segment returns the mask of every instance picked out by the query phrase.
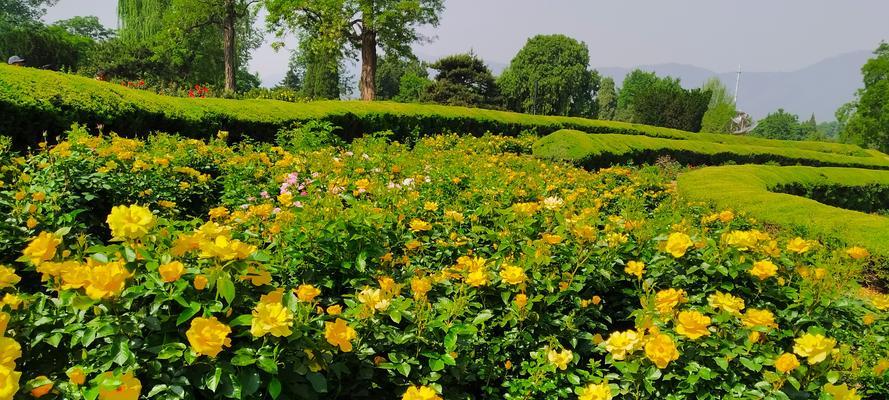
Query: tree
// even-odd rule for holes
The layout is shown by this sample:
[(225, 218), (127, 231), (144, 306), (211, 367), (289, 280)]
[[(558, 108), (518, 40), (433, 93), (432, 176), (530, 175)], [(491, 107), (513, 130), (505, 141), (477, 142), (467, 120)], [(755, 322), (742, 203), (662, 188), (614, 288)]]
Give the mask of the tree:
[(769, 114), (759, 122), (750, 134), (754, 136), (772, 139), (793, 140), (804, 140), (807, 133), (800, 121), (797, 115), (785, 112), (782, 108), (777, 111)]
[(414, 57), (405, 58), (388, 55), (380, 58), (377, 70), (375, 86), (376, 86), (376, 98), (382, 100), (388, 100), (394, 98), (400, 94), (401, 81), (404, 76), (408, 74), (429, 79), (425, 64)]
[(669, 77), (659, 78), (654, 73), (642, 71), (637, 69), (628, 74), (624, 81), (623, 87), (618, 95), (617, 118), (624, 121), (680, 129), (693, 132), (700, 131), (704, 113), (708, 110), (712, 95), (710, 91), (701, 89), (687, 90), (681, 87), (679, 80)]
[(856, 98), (852, 103), (841, 108), (837, 113), (838, 120), (842, 126), (840, 137), (841, 141), (854, 143), (868, 147), (876, 148), (884, 152), (889, 152), (889, 43), (882, 42), (874, 53), (874, 57), (867, 61), (862, 68), (864, 87), (858, 91)]
[(96, 41), (101, 41), (109, 39), (115, 34), (114, 30), (106, 28), (99, 20), (96, 16), (77, 16), (72, 18), (55, 22), (53, 25), (64, 29), (71, 34), (88, 37)]
[(713, 77), (706, 81), (702, 89), (711, 93), (707, 111), (703, 114), (701, 132), (718, 133), (732, 133), (732, 120), (737, 114), (736, 108), (733, 97), (719, 78)]
[(0, 0), (0, 24), (7, 23), (14, 25), (21, 25), (36, 22), (45, 14), (47, 8), (56, 4), (59, 0)]
[(634, 101), (638, 96), (639, 92), (650, 89), (658, 81), (658, 77), (652, 72), (646, 72), (639, 69), (635, 69), (628, 74), (625, 78), (617, 99), (617, 109), (616, 118), (623, 121), (632, 122), (633, 116)]
[(519, 112), (554, 115), (595, 117), (598, 105), (594, 99), (599, 83), (598, 72), (589, 69), (589, 51), (587, 45), (564, 35), (540, 35), (530, 38), (513, 59), (498, 81), (507, 109)]
[(282, 36), (288, 31), (299, 33), (309, 31), (313, 35), (300, 35), (301, 40), (313, 42), (308, 45), (316, 53), (333, 54), (339, 60), (346, 56), (354, 56), (356, 51), (361, 53), (361, 74), (359, 85), (362, 100), (371, 100), (375, 99), (378, 46), (386, 53), (396, 56), (410, 55), (410, 45), (423, 38), (417, 30), (419, 26), (429, 24), (434, 26), (438, 24), (444, 0), (265, 0), (268, 11), (267, 22), (275, 27), (278, 36)]
[(426, 88), (420, 100), (424, 102), (432, 102), (441, 104), (472, 107), (495, 108), (499, 107), (501, 100), (495, 80), (490, 70), (481, 59), (470, 53), (454, 55), (442, 58), (429, 67), (438, 71), (434, 82)]
[(616, 118), (617, 106), (617, 95), (615, 83), (612, 77), (603, 77), (601, 80), (599, 89), (597, 93), (598, 113), (598, 118), (605, 120), (613, 120)]
[(10, 26), (0, 29), (0, 57), (4, 62), (9, 57), (15, 55), (24, 57), (28, 65), (36, 67), (52, 69), (76, 69), (84, 62), (92, 48), (97, 44), (89, 37), (71, 34), (60, 26), (46, 26), (40, 23), (30, 23), (32, 24)]
[(431, 85), (432, 81), (428, 78), (428, 74), (424, 71), (422, 75), (414, 71), (409, 71), (400, 78), (398, 95), (392, 99), (399, 102), (419, 102), (427, 87)]

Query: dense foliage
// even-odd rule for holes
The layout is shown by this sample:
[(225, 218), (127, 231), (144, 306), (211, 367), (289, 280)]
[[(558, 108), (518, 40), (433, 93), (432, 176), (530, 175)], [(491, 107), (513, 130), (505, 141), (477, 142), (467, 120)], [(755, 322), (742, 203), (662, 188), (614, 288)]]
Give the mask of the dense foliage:
[(781, 108), (775, 112), (768, 115), (757, 123), (756, 127), (750, 132), (751, 135), (764, 138), (788, 140), (807, 140), (817, 135), (817, 125), (814, 120), (814, 116), (809, 121), (801, 122), (797, 115), (786, 112)]
[(448, 105), (487, 108), (500, 108), (501, 98), (498, 86), (490, 70), (481, 59), (470, 53), (445, 57), (431, 64), (430, 68), (437, 71), (434, 81), (426, 87), (420, 98), (421, 101)]
[(711, 96), (707, 111), (703, 114), (701, 132), (720, 133), (732, 133), (733, 129), (732, 123), (732, 119), (736, 117), (737, 111), (734, 100), (726, 87), (719, 78), (714, 77), (708, 80), (704, 85), (702, 89), (711, 93)]
[[(17, 392), (66, 398), (211, 398), (350, 398), (457, 399), (469, 396), (513, 399), (634, 397), (639, 398), (791, 398), (845, 392), (884, 397), (887, 393), (885, 332), (887, 297), (858, 291), (854, 278), (870, 259), (867, 250), (826, 245), (763, 228), (736, 212), (685, 204), (673, 194), (673, 168), (611, 168), (592, 173), (564, 165), (543, 163), (526, 155), (533, 138), (435, 136), (420, 140), (412, 149), (377, 136), (360, 139), (345, 148), (314, 146), (305, 148), (242, 144), (228, 147), (220, 138), (206, 143), (157, 134), (145, 142), (113, 137), (90, 137), (78, 129), (64, 142), (5, 164), (0, 202), (14, 209), (1, 224), (26, 233), (11, 241), (1, 274), (3, 397)], [(65, 173), (108, 183), (130, 176), (140, 184), (118, 184), (109, 192), (99, 187), (68, 185)], [(214, 195), (184, 201), (193, 190), (210, 190)], [(101, 206), (75, 200), (101, 196)]]
[(884, 42), (874, 51), (874, 57), (867, 62), (862, 68), (864, 88), (859, 91), (854, 102), (838, 111), (838, 117), (844, 125), (839, 137), (844, 141), (878, 149), (882, 151), (889, 151), (889, 111), (886, 106), (889, 102), (889, 43)]
[(589, 68), (590, 57), (587, 45), (567, 36), (566, 35), (538, 35), (530, 38), (514, 58), (498, 79), (498, 85), (503, 95), (503, 99), (507, 109), (519, 112), (548, 115), (579, 116), (596, 118), (598, 105), (595, 98), (599, 85), (599, 74)]
[(680, 86), (678, 79), (667, 77), (661, 78), (650, 72), (645, 72), (637, 69), (628, 74), (624, 81), (622, 90), (618, 93), (618, 104), (617, 118), (625, 121), (697, 132), (701, 130), (702, 119), (711, 101), (711, 92), (703, 89), (685, 89)]

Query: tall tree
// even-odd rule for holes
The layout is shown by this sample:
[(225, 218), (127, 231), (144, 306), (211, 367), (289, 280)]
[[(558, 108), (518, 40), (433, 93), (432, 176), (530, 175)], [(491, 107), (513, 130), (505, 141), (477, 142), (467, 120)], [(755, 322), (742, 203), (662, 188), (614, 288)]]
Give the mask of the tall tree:
[(771, 139), (794, 140), (801, 140), (805, 139), (807, 133), (803, 124), (801, 124), (797, 115), (789, 113), (780, 108), (775, 112), (769, 114), (764, 118), (758, 122), (757, 126), (749, 133), (753, 136), (762, 137)]
[(889, 43), (882, 42), (875, 51), (873, 56), (862, 68), (864, 87), (859, 90), (854, 101), (837, 111), (837, 117), (842, 126), (840, 134), (840, 139), (845, 142), (850, 142), (869, 147), (876, 148), (884, 152), (889, 152)]
[(720, 79), (716, 77), (712, 77), (706, 81), (702, 88), (705, 91), (709, 91), (711, 95), (707, 111), (703, 116), (701, 131), (712, 133), (732, 133), (732, 119), (736, 116), (737, 112), (733, 97)]
[(0, 23), (6, 23), (20, 25), (32, 22), (37, 22), (45, 13), (47, 8), (56, 4), (59, 0), (0, 0)]
[(313, 35), (301, 35), (302, 40), (312, 40), (311, 48), (324, 48), (326, 52), (336, 51), (345, 56), (352, 56), (360, 51), (361, 65), (360, 90), (363, 101), (375, 99), (378, 48), (382, 48), (387, 55), (404, 56), (410, 54), (410, 44), (422, 39), (417, 27), (428, 24), (437, 25), (445, 0), (265, 0), (268, 11), (267, 21), (275, 28), (278, 35), (282, 36), (287, 32), (311, 31), (318, 33)]
[(82, 36), (88, 37), (96, 41), (106, 40), (114, 36), (114, 30), (106, 28), (99, 20), (96, 16), (76, 16), (69, 19), (57, 21), (52, 25), (60, 27), (72, 34)]
[(598, 118), (605, 120), (613, 120), (616, 118), (617, 104), (617, 98), (616, 85), (614, 79), (610, 77), (603, 77), (601, 80), (599, 89), (597, 93), (598, 113)]
[(643, 71), (639, 69), (635, 69), (628, 74), (625, 78), (617, 99), (617, 108), (616, 119), (629, 122), (639, 122), (633, 121), (634, 109), (634, 102), (640, 92), (647, 90), (654, 86), (658, 81), (658, 77), (652, 72)]
[(599, 74), (589, 68), (589, 51), (586, 44), (564, 35), (538, 35), (529, 39), (524, 46), (513, 59), (498, 81), (507, 108), (514, 111), (550, 115), (578, 116), (595, 117), (598, 106), (594, 99), (599, 83)]
[(414, 57), (406, 58), (389, 55), (385, 55), (379, 61), (376, 77), (376, 98), (382, 100), (388, 100), (393, 99), (399, 95), (402, 78), (408, 74), (425, 77), (428, 77), (425, 64)]
[(499, 107), (501, 100), (495, 80), (490, 70), (481, 59), (471, 54), (461, 54), (445, 57), (430, 65), (430, 68), (438, 71), (434, 82), (427, 87), (420, 100), (426, 102), (432, 102), (441, 104), (472, 107), (493, 108)]

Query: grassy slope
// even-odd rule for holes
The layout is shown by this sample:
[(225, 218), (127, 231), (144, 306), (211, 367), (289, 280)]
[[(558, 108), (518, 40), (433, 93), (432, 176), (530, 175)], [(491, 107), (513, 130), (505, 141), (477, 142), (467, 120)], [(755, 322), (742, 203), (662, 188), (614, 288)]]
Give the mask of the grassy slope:
[[(534, 154), (541, 158), (565, 160), (589, 167), (597, 167), (630, 161), (638, 163), (654, 162), (660, 156), (668, 155), (683, 163), (699, 165), (716, 165), (728, 162), (741, 163), (757, 163), (776, 162), (784, 165), (847, 166), (866, 168), (889, 169), (889, 156), (876, 151), (866, 151), (855, 146), (827, 143), (783, 141), (708, 134), (695, 134), (682, 138), (664, 138), (615, 134), (605, 134), (591, 135), (577, 130), (561, 130), (537, 140), (534, 146)], [(717, 140), (727, 136), (734, 140)]]
[(680, 175), (678, 183), (679, 192), (688, 199), (711, 202), (722, 208), (729, 208), (744, 211), (758, 219), (780, 225), (794, 227), (814, 235), (839, 239), (850, 245), (862, 245), (879, 254), (889, 257), (889, 218), (829, 206), (807, 198), (787, 194), (770, 192), (770, 188), (783, 184), (798, 183), (805, 185), (830, 185), (859, 186), (871, 184), (889, 185), (889, 172), (862, 169), (842, 168), (788, 167), (741, 165), (702, 168)]
[(136, 134), (159, 130), (197, 136), (208, 136), (219, 130), (229, 130), (234, 135), (246, 134), (261, 139), (270, 139), (279, 128), (310, 119), (327, 119), (344, 128), (343, 134), (347, 136), (382, 130), (393, 130), (400, 138), (416, 131), (425, 134), (448, 131), (477, 134), (488, 132), (514, 135), (524, 130), (535, 130), (539, 134), (547, 134), (567, 127), (591, 133), (615, 133), (677, 139), (691, 139), (716, 144), (795, 148), (803, 150), (849, 155), (867, 155), (866, 151), (851, 145), (817, 142), (789, 142), (728, 135), (691, 133), (678, 130), (618, 122), (554, 116), (537, 116), (518, 113), (448, 106), (408, 104), (388, 102), (330, 101), (294, 103), (271, 100), (192, 99), (162, 96), (144, 91), (82, 77), (28, 68), (19, 68), (0, 65), (0, 125), (0, 133), (12, 135), (20, 142), (35, 142), (42, 132), (59, 133), (75, 122), (92, 126), (102, 123), (109, 129)]

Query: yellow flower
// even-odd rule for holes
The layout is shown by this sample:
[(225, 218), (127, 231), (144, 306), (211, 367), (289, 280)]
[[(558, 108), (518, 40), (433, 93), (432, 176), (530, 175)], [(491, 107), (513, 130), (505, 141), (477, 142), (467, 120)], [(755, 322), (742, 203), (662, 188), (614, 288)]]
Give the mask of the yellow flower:
[(4, 306), (9, 306), (9, 308), (13, 310), (17, 310), (23, 301), (19, 296), (10, 293), (6, 293), (0, 301), (0, 309)]
[(215, 207), (210, 210), (208, 214), (211, 219), (218, 219), (223, 218), (229, 215), (229, 211), (227, 208), (223, 207)]
[(74, 367), (69, 369), (66, 373), (71, 383), (78, 385), (83, 385), (86, 380), (86, 374), (84, 370), (80, 367)]
[(200, 258), (216, 258), (222, 261), (228, 261), (238, 259), (244, 259), (257, 250), (255, 246), (248, 245), (238, 240), (233, 240), (224, 235), (220, 235), (211, 240), (202, 240), (199, 245), (201, 251)]
[(437, 211), (438, 209), (438, 204), (434, 202), (428, 202), (428, 201), (424, 203), (424, 210), (429, 211)]
[(678, 323), (675, 329), (677, 333), (686, 337), (692, 340), (695, 340), (703, 336), (706, 336), (710, 334), (709, 327), (711, 320), (710, 318), (697, 311), (683, 311), (678, 314), (677, 321)]
[(748, 272), (749, 274), (754, 276), (760, 279), (760, 280), (764, 280), (775, 275), (777, 272), (777, 266), (769, 260), (763, 260), (754, 263), (752, 268)]
[(141, 206), (133, 205), (131, 206), (117, 206), (113, 207), (106, 220), (111, 230), (113, 238), (120, 240), (140, 238), (147, 234), (149, 229), (153, 226), (155, 218), (151, 211), (147, 208)]
[(18, 283), (21, 279), (15, 272), (13, 268), (0, 265), (0, 289), (12, 287)]
[(800, 366), (800, 364), (797, 358), (794, 354), (790, 353), (784, 353), (776, 359), (774, 364), (777, 371), (783, 373), (787, 373), (795, 369)]
[(646, 357), (650, 360), (660, 369), (666, 368), (667, 365), (672, 361), (678, 359), (679, 353), (672, 338), (664, 334), (656, 333), (647, 342), (645, 346), (645, 351)]
[(170, 283), (174, 282), (180, 278), (184, 274), (185, 270), (184, 265), (178, 261), (174, 261), (169, 263), (159, 266), (158, 271), (161, 276), (166, 283)]
[(691, 239), (687, 234), (675, 232), (670, 234), (666, 243), (665, 250), (675, 258), (681, 257), (685, 255), (688, 248), (689, 248), (694, 244)]
[(308, 303), (312, 302), (321, 292), (319, 289), (310, 284), (301, 284), (296, 291), (297, 297), (300, 301)]
[(199, 317), (192, 320), (191, 325), (186, 334), (193, 351), (199, 355), (206, 355), (214, 359), (223, 349), (223, 347), (231, 347), (231, 339), (227, 336), (232, 332), (230, 327), (218, 321), (216, 317), (207, 318)]
[(561, 243), (563, 239), (561, 235), (544, 233), (542, 235), (542, 240), (546, 243), (550, 245), (555, 245)]
[(32, 388), (30, 392), (31, 396), (35, 398), (39, 398), (42, 397), (51, 391), (54, 386), (53, 382), (49, 380), (49, 378), (44, 375), (41, 375), (34, 379), (34, 381), (45, 382), (49, 382), (42, 385), (38, 386)]
[(525, 217), (533, 215), (537, 211), (539, 207), (538, 203), (532, 202), (525, 202), (523, 203), (517, 203), (513, 204), (512, 208), (515, 213), (520, 216), (525, 216)]
[(241, 280), (249, 281), (254, 286), (258, 287), (272, 283), (272, 277), (270, 272), (264, 269), (259, 268), (251, 266), (247, 268), (246, 274), (240, 277)]
[(26, 225), (28, 229), (33, 229), (40, 223), (33, 217), (29, 217), (27, 221), (26, 220)]
[(721, 309), (724, 311), (734, 314), (739, 314), (745, 307), (744, 300), (728, 293), (723, 293), (718, 291), (708, 296), (708, 302), (711, 307), (715, 309)]
[(549, 363), (555, 366), (561, 370), (566, 370), (568, 364), (573, 358), (573, 352), (567, 349), (564, 349), (560, 352), (558, 352), (553, 349), (548, 349), (547, 354), (547, 359)]
[(718, 216), (721, 222), (726, 223), (727, 223), (733, 220), (735, 216), (733, 212), (729, 210), (726, 210), (719, 213)]
[(528, 300), (527, 295), (523, 294), (525, 293), (521, 293), (516, 295), (514, 301), (517, 307), (517, 308), (522, 309), (527, 305)]
[(89, 279), (85, 286), (87, 296), (94, 300), (100, 300), (119, 296), (125, 288), (126, 280), (133, 275), (124, 267), (124, 263), (120, 261), (116, 261), (94, 266), (90, 269), (90, 274)]
[(848, 388), (847, 384), (835, 385), (828, 383), (823, 386), (824, 392), (830, 394), (834, 400), (860, 400), (861, 396), (856, 393), (856, 389), (852, 388), (853, 389)]
[(866, 258), (870, 256), (870, 254), (868, 250), (864, 248), (855, 246), (850, 248), (846, 250), (846, 254), (850, 257), (857, 260)]
[(502, 280), (507, 283), (513, 285), (518, 285), (522, 284), (526, 280), (526, 276), (524, 271), (521, 267), (509, 265), (504, 264), (501, 269), (499, 273)]
[(752, 308), (747, 310), (741, 318), (742, 325), (746, 327), (751, 327), (778, 328), (777, 324), (774, 320), (774, 316), (772, 312), (762, 309), (754, 309)]
[(419, 219), (415, 218), (410, 221), (410, 230), (414, 232), (418, 232), (427, 231), (431, 230), (432, 226), (431, 224)]
[(758, 239), (755, 233), (748, 231), (739, 231), (735, 230), (728, 233), (723, 236), (725, 243), (742, 251), (745, 251), (756, 246)]
[(876, 316), (872, 313), (867, 313), (862, 317), (862, 321), (865, 325), (869, 325), (873, 324), (876, 320)]
[(810, 249), (811, 245), (810, 241), (797, 237), (795, 238), (790, 240), (787, 245), (787, 250), (800, 254), (804, 253)]
[(5, 400), (11, 400), (18, 391), (19, 389), (19, 381), (22, 373), (16, 371), (10, 366), (0, 364), (0, 399)]
[(661, 290), (656, 294), (655, 301), (655, 307), (660, 314), (669, 314), (676, 306), (685, 301), (685, 291), (681, 289), (675, 289), (671, 288), (669, 289)]
[(261, 337), (267, 334), (277, 337), (286, 337), (292, 334), (291, 328), (294, 316), (292, 312), (283, 305), (283, 288), (263, 296), (252, 312), (251, 333), (254, 337)]
[(441, 398), (434, 389), (426, 386), (410, 386), (403, 395), (401, 399), (404, 400), (441, 400)]
[(889, 309), (889, 295), (876, 295), (870, 299), (872, 303), (877, 309), (883, 311)]
[(39, 265), (41, 262), (50, 260), (55, 257), (57, 247), (61, 244), (61, 239), (52, 233), (45, 232), (41, 232), (36, 238), (32, 240), (23, 252), (24, 256), (28, 257), (33, 265)]
[[(121, 376), (119, 379), (121, 383), (117, 388), (100, 388), (98, 396), (99, 400), (138, 400), (139, 398), (142, 386), (140, 381), (134, 377), (133, 373), (129, 372)], [(114, 374), (111, 372), (106, 372), (101, 375), (107, 379), (113, 379)]]
[(17, 359), (21, 357), (21, 347), (18, 342), (17, 342), (11, 338), (5, 337), (0, 337), (0, 365), (14, 367)]
[(194, 277), (193, 284), (196, 290), (200, 291), (205, 289), (208, 283), (208, 278), (204, 275), (198, 275)]
[(640, 261), (629, 261), (626, 266), (624, 270), (627, 274), (635, 276), (639, 279), (642, 278), (645, 271), (645, 264)]
[(877, 364), (875, 365), (874, 370), (874, 374), (878, 376), (883, 374), (888, 368), (889, 370), (889, 359), (884, 358), (880, 360), (879, 360)]
[(337, 304), (336, 305), (332, 305), (328, 307), (327, 306), (326, 312), (330, 315), (338, 315), (342, 313), (342, 306)]
[(834, 339), (828, 338), (820, 334), (807, 334), (795, 339), (795, 343), (793, 349), (796, 354), (803, 357), (807, 357), (808, 364), (812, 365), (824, 361), (833, 349), (836, 343)]
[(607, 383), (604, 382), (599, 384), (590, 384), (585, 387), (581, 389), (578, 395), (578, 400), (610, 400), (614, 397), (611, 388)]
[(325, 322), (325, 337), (328, 343), (336, 347), (339, 347), (342, 352), (351, 352), (353, 347), (351, 341), (357, 338), (357, 332), (347, 324), (345, 320), (337, 318), (334, 322)]
[(465, 282), (471, 286), (476, 287), (483, 286), (488, 284), (488, 277), (487, 272), (485, 268), (479, 268), (466, 275)]
[(637, 350), (640, 346), (642, 342), (640, 334), (633, 330), (629, 330), (622, 332), (616, 332), (611, 334), (605, 342), (605, 348), (612, 356), (614, 360), (624, 360), (627, 355)]
[(431, 289), (431, 280), (427, 278), (415, 277), (412, 278), (410, 283), (413, 296), (415, 300), (425, 299), (427, 294)]
[(10, 321), (11, 317), (10, 315), (4, 312), (0, 311), (0, 337), (3, 337), (6, 333), (9, 321)]

